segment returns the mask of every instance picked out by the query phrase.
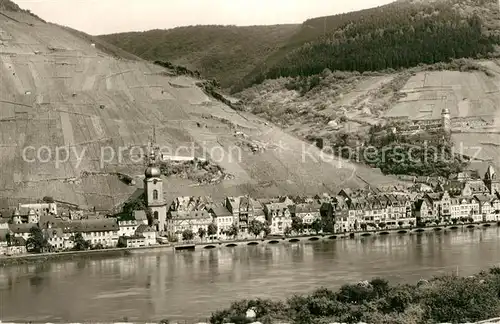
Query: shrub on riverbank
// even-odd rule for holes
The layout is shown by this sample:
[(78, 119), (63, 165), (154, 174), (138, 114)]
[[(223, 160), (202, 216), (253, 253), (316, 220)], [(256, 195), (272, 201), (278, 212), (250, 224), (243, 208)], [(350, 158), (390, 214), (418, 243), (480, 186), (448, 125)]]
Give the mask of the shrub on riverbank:
[[(500, 268), (494, 267), (488, 272), (483, 271), (476, 276), (462, 277), (451, 275), (436, 277), (430, 280), (421, 280), (417, 284), (391, 285), (385, 280), (376, 278), (370, 281), (344, 285), (336, 292), (325, 288), (321, 288), (306, 296), (294, 295), (284, 302), (259, 299), (234, 302), (229, 308), (212, 313), (210, 324), (220, 324), (227, 323), (244, 324), (256, 321), (268, 324), (281, 322), (299, 324), (318, 324), (338, 322), (349, 323), (365, 322), (375, 324), (408, 324), (457, 323), (474, 322), (500, 316)], [(248, 309), (254, 309), (257, 318), (249, 320), (245, 316)]]

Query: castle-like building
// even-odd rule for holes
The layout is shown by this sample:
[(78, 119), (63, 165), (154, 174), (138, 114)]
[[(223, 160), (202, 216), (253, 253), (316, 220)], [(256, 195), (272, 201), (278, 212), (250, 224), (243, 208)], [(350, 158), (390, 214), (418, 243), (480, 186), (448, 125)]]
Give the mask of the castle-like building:
[(440, 118), (422, 119), (411, 119), (407, 116), (403, 116), (389, 117), (388, 119), (393, 121), (404, 122), (406, 126), (401, 131), (405, 133), (411, 133), (424, 130), (444, 130), (444, 132), (450, 134), (453, 128), (474, 128), (490, 126), (493, 121), (486, 117), (477, 116), (461, 117), (451, 117), (450, 111), (447, 107), (443, 107)]

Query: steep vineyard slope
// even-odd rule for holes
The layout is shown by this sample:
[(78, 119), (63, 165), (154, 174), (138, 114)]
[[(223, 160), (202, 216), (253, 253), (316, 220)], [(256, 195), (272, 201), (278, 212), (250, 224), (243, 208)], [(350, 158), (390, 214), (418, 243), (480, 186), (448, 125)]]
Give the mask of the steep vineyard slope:
[[(166, 178), (166, 196), (208, 194), (220, 199), (223, 195), (248, 193), (260, 196), (293, 193), (312, 194), (345, 186), (365, 186), (367, 181), (372, 184), (386, 183), (393, 180), (366, 168), (335, 161), (315, 161), (308, 155), (302, 154), (304, 143), (250, 114), (236, 112), (207, 96), (196, 84), (199, 80), (175, 75), (164, 68), (139, 60), (118, 59), (102, 51), (89, 40), (58, 26), (46, 23), (27, 13), (5, 11), (0, 17), (0, 164), (3, 173), (0, 179), (0, 197), (8, 198), (12, 201), (52, 196), (57, 200), (105, 210), (122, 202), (138, 188), (121, 182), (116, 173), (123, 173), (135, 179), (138, 187), (142, 187), (143, 164), (138, 159), (141, 150), (129, 150), (133, 147), (141, 147), (147, 143), (155, 126), (157, 144), (171, 149), (170, 155), (191, 155), (187, 148), (194, 146), (197, 155), (212, 159), (233, 177), (215, 185), (201, 185), (184, 178)], [(59, 147), (60, 153), (61, 164), (56, 163), (56, 151)], [(242, 152), (239, 159), (235, 148), (241, 148)], [(109, 162), (102, 164), (102, 152)], [(182, 146), (187, 147), (184, 151), (173, 151)], [(115, 153), (114, 159), (110, 159), (111, 147)], [(318, 150), (309, 150), (314, 157)], [(64, 148), (69, 149), (69, 157), (65, 153)]]

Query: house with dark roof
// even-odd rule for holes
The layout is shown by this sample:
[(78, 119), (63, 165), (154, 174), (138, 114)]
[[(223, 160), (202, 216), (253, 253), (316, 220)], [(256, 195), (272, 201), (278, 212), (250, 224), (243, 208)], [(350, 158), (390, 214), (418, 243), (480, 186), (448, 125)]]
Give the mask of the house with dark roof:
[(82, 233), (83, 238), (88, 241), (94, 246), (99, 244), (105, 247), (116, 247), (118, 242), (120, 228), (116, 219), (104, 219), (100, 220), (83, 220), (67, 222), (66, 224), (66, 228), (63, 228), (63, 231), (74, 233)]
[(133, 218), (139, 225), (141, 224), (148, 225), (148, 221), (146, 212), (143, 210), (135, 210), (137, 211), (133, 211)]
[(313, 222), (317, 220), (321, 220), (321, 212), (320, 214), (321, 205), (316, 202), (310, 202), (304, 201), (304, 202), (289, 206), (290, 211), (292, 217), (295, 217), (301, 219), (302, 223), (309, 226), (313, 224)]
[(263, 209), (266, 216), (266, 220), (269, 225), (271, 230), (271, 234), (278, 235), (283, 235), (286, 229), (292, 226), (292, 220), (290, 211), (289, 206), (295, 205), (293, 201), (287, 197), (279, 197), (281, 198), (261, 200), (260, 201), (264, 207)]
[(136, 232), (131, 235), (123, 236), (119, 239), (123, 239), (127, 247), (145, 247), (150, 246), (157, 245), (157, 233), (155, 229), (147, 225), (142, 224), (137, 227)]
[(217, 227), (218, 233), (212, 238), (217, 239), (228, 239), (228, 236), (226, 234), (234, 223), (237, 221), (235, 217), (223, 203), (218, 204), (214, 202), (208, 210), (212, 217), (214, 223)]
[[(232, 214), (234, 218), (233, 222), (234, 221), (238, 227), (241, 235), (250, 235), (248, 232), (248, 227), (251, 221), (255, 219), (263, 223), (266, 221), (266, 215), (263, 204), (258, 200), (252, 198), (248, 196), (239, 196), (237, 197), (226, 197), (225, 202), (225, 206)], [(275, 199), (272, 201), (278, 201), (281, 199), (284, 201), (292, 201), (286, 197)]]
[(74, 244), (70, 237), (64, 234), (62, 228), (54, 227), (49, 227), (42, 230), (44, 236), (55, 251), (61, 251), (67, 249), (71, 249), (74, 245)]
[(10, 241), (6, 249), (5, 254), (6, 255), (10, 256), (14, 255), (27, 254), (26, 241), (23, 237), (11, 237)]
[(419, 199), (415, 202), (414, 209), (414, 216), (416, 219), (417, 223), (421, 223), (433, 221), (435, 220), (435, 216), (433, 213), (433, 203), (429, 198), (424, 196), (424, 198)]
[(471, 219), (475, 222), (479, 222), (483, 220), (483, 216), (480, 212), (480, 200), (475, 196), (456, 196), (451, 199), (452, 209), (452, 215), (451, 219), (459, 219), (466, 220)]
[(9, 224), (9, 228), (12, 233), (13, 233), (13, 237), (21, 237), (26, 240), (30, 237), (31, 228), (35, 227), (39, 227), (38, 226), (37, 224)]
[(211, 214), (206, 210), (195, 210), (187, 211), (183, 210), (175, 211), (170, 210), (167, 214), (167, 220), (166, 224), (167, 230), (168, 235), (173, 236), (177, 236), (180, 240), (182, 237), (182, 233), (186, 230), (191, 230), (196, 236), (202, 228), (206, 233), (208, 230), (208, 226), (213, 222)]

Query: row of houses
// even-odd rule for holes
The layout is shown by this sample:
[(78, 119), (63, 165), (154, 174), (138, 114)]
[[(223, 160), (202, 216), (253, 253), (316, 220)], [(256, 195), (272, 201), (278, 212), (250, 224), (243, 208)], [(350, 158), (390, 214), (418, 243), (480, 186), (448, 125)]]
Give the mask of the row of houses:
[[(446, 191), (439, 193), (424, 193), (418, 194), (376, 193), (365, 191), (353, 191), (346, 189), (333, 196), (325, 195), (307, 198), (295, 197), (281, 197), (269, 199), (255, 199), (248, 196), (228, 197), (222, 202), (214, 202), (208, 197), (177, 197), (169, 208), (167, 219), (167, 235), (182, 240), (182, 233), (189, 230), (196, 235), (200, 232), (208, 233), (210, 225), (217, 230), (210, 238), (223, 240), (235, 237), (232, 229), (236, 227), (239, 238), (252, 237), (256, 234), (249, 229), (253, 220), (268, 225), (270, 234), (283, 235), (297, 219), (306, 228), (311, 228), (316, 221), (330, 220), (336, 232), (348, 232), (367, 229), (409, 227), (422, 223), (437, 221), (448, 222), (464, 220), (477, 222), (488, 221), (497, 221), (500, 213), (500, 199), (498, 195), (476, 194), (469, 196), (455, 196)], [(116, 247), (120, 239), (129, 247), (151, 246), (158, 244), (159, 234), (150, 226), (145, 210), (134, 211), (129, 219), (108, 218), (100, 219), (67, 220), (53, 215), (40, 215), (38, 223), (14, 223), (18, 213), (13, 214), (10, 220), (6, 218), (0, 218), (0, 254), (11, 254), (22, 253), (33, 227), (38, 227), (54, 250), (66, 250), (75, 247), (75, 234), (80, 233), (83, 239), (92, 245), (104, 248)]]
[[(482, 180), (473, 174), (459, 174), (452, 179), (414, 179), (415, 184), (427, 181), (431, 190), (400, 191), (396, 188), (384, 192), (369, 188), (356, 190), (344, 189), (334, 195), (325, 194), (312, 197), (284, 197), (257, 199), (249, 196), (227, 197), (222, 201), (215, 201), (209, 197), (177, 197), (165, 209), (164, 227), (157, 226), (159, 211), (153, 211), (149, 218), (145, 210), (137, 210), (119, 217), (101, 218), (98, 213), (85, 215), (80, 213), (58, 214), (57, 203), (41, 203), (20, 205), (8, 215), (2, 213), (0, 220), (0, 254), (11, 254), (20, 251), (30, 237), (33, 226), (40, 230), (54, 250), (66, 250), (74, 247), (77, 233), (93, 247), (114, 247), (118, 245), (134, 247), (154, 245), (166, 239), (183, 239), (186, 232), (221, 240), (237, 237), (242, 238), (263, 234), (283, 235), (292, 229), (297, 230), (296, 224), (301, 224), (300, 229), (318, 230), (318, 226), (332, 225), (327, 231), (346, 232), (370, 229), (409, 227), (428, 222), (487, 221), (497, 221), (500, 214), (500, 183), (493, 168), (489, 166)], [(262, 224), (261, 233), (255, 232), (255, 223)], [(155, 186), (151, 197), (158, 197), (160, 192)]]
[(46, 214), (39, 216), (37, 223), (30, 222), (20, 223), (12, 222), (18, 217), (15, 212), (10, 219), (4, 217), (0, 218), (0, 255), (11, 255), (15, 254), (26, 253), (26, 244), (33, 234), (33, 227), (40, 231), (50, 247), (50, 251), (61, 251), (70, 250), (74, 248), (77, 241), (76, 237), (79, 233), (82, 239), (87, 242), (91, 248), (112, 248), (117, 247), (120, 239), (123, 239), (123, 246), (133, 247), (150, 246), (157, 244), (157, 232), (148, 225), (148, 221), (145, 217), (141, 220), (140, 214), (137, 216), (138, 220), (127, 221), (123, 221), (113, 218), (71, 220), (53, 215)]

